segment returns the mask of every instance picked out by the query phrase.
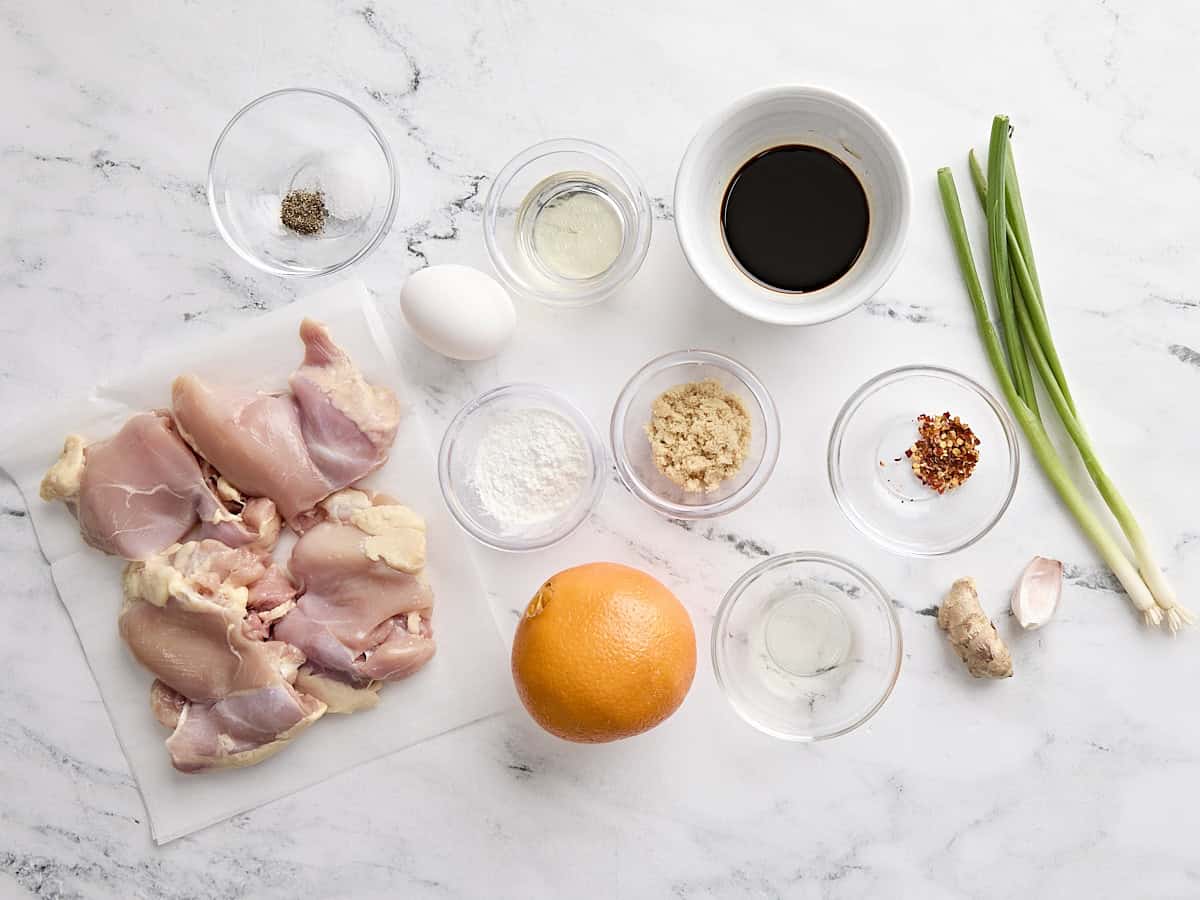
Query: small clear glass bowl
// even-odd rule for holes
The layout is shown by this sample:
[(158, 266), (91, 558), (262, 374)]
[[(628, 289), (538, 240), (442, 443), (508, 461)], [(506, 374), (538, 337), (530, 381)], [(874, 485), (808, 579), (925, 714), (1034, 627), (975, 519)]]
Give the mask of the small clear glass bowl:
[[(600, 501), (608, 474), (606, 454), (599, 435), (584, 414), (564, 396), (542, 385), (518, 383), (495, 388), (467, 403), (452, 420), (443, 437), (439, 451), (438, 466), (440, 488), (450, 512), (461, 527), (479, 541), (495, 549), (518, 552), (542, 549), (565, 539), (585, 521)], [(570, 422), (580, 434), (588, 453), (589, 467), (585, 487), (572, 505), (553, 518), (514, 530), (491, 515), (483, 505), (474, 484), (473, 470), (478, 447), (490, 424), (506, 414), (522, 409), (538, 409), (553, 412)]]
[[(632, 377), (618, 396), (611, 419), (610, 432), (616, 468), (622, 481), (634, 495), (659, 512), (671, 518), (702, 519), (725, 514), (747, 503), (767, 483), (777, 461), (780, 444), (779, 414), (764, 384), (748, 369), (731, 358), (711, 351), (683, 350), (663, 355), (644, 366)], [(645, 427), (650, 421), (653, 402), (665, 391), (675, 386), (713, 378), (741, 400), (751, 420), (750, 450), (740, 469), (711, 493), (688, 492), (662, 474), (655, 464)]]
[(871, 576), (845, 560), (815, 552), (796, 552), (768, 558), (742, 575), (725, 594), (713, 625), (711, 648), (715, 676), (728, 701), (743, 719), (766, 734), (789, 741), (811, 742), (843, 735), (863, 724), (883, 706), (898, 679), (902, 656), (902, 634), (891, 598)]
[[(1018, 477), (1020, 453), (1014, 426), (1005, 408), (977, 382), (953, 370), (932, 366), (907, 366), (885, 372), (868, 381), (847, 400), (834, 423), (828, 450), (828, 472), (838, 506), (856, 528), (896, 554), (929, 557), (953, 553), (978, 541), (998, 522), (1012, 499)], [(980, 439), (978, 463), (970, 477), (960, 486), (940, 495), (916, 479), (906, 452), (918, 439), (918, 415), (936, 416), (946, 412), (959, 417)]]
[[(385, 137), (361, 109), (342, 97), (319, 89), (293, 88), (271, 92), (249, 103), (234, 116), (218, 137), (210, 161), (207, 188), (209, 204), (218, 229), (231, 248), (251, 265), (280, 277), (312, 277), (340, 271), (370, 253), (387, 235), (397, 211), (395, 164)], [(313, 235), (298, 234), (283, 225), (280, 216), (281, 201), (290, 190), (321, 190), (329, 211), (323, 230)]]
[[(492, 182), (484, 203), (484, 236), (489, 256), (502, 281), (511, 292), (557, 307), (581, 307), (604, 300), (630, 280), (640, 268), (648, 251), (653, 219), (648, 196), (633, 169), (616, 154), (600, 145), (576, 139), (554, 139), (530, 147), (508, 162)], [(565, 278), (541, 263), (533, 249), (532, 230), (537, 211), (565, 190), (585, 190), (604, 199), (622, 223), (622, 243), (617, 257), (603, 272), (587, 278)]]

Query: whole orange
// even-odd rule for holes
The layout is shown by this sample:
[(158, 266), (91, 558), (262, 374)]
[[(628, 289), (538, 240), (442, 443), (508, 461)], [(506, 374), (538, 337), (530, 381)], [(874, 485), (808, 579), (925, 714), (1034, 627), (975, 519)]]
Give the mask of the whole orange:
[(696, 662), (695, 632), (688, 613), (671, 591), (647, 573), (616, 563), (592, 563), (564, 570), (546, 581), (531, 600), (517, 628), (512, 651), (512, 671), (518, 694), (529, 713), (543, 728), (561, 738), (578, 742), (605, 742), (627, 737), (649, 730), (672, 714), (681, 704), (693, 680)]

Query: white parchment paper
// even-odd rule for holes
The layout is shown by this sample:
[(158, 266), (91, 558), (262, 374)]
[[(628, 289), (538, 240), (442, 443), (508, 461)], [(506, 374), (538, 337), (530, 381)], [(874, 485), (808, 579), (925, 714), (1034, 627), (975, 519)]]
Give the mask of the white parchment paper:
[[(0, 449), (0, 465), (19, 486), (60, 596), (69, 613), (117, 735), (145, 802), (153, 838), (160, 844), (288, 794), (354, 766), (501, 711), (515, 702), (505, 652), (465, 536), (449, 518), (438, 487), (434, 454), (412, 402), (386, 331), (362, 283), (347, 281), (254, 320), (221, 337), (175, 348), (163, 358), (133, 365), (127, 378), (95, 388), (90, 396)], [(326, 715), (275, 757), (248, 769), (185, 775), (173, 769), (163, 743), (169, 733), (153, 719), (149, 706), (151, 675), (132, 659), (117, 632), (123, 562), (85, 546), (73, 518), (62, 503), (45, 503), (37, 496), (40, 478), (57, 457), (65, 434), (76, 431), (91, 441), (110, 435), (135, 411), (169, 407), (171, 380), (188, 371), (210, 380), (281, 390), (303, 354), (297, 327), (306, 315), (324, 322), (370, 381), (395, 389), (407, 408), (387, 464), (363, 482), (393, 495), (427, 517), (428, 575), (435, 593), (433, 625), (439, 649), (431, 662), (413, 677), (384, 687), (377, 708), (348, 716)]]

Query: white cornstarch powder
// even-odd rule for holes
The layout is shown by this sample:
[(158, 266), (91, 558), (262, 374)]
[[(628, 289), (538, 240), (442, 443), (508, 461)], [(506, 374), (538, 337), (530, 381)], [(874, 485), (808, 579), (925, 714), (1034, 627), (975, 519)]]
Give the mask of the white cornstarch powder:
[(585, 490), (590, 476), (590, 458), (583, 436), (569, 420), (551, 410), (532, 408), (506, 412), (492, 421), (479, 443), (474, 459), (473, 482), (483, 508), (506, 529), (517, 530), (549, 521), (568, 510)]

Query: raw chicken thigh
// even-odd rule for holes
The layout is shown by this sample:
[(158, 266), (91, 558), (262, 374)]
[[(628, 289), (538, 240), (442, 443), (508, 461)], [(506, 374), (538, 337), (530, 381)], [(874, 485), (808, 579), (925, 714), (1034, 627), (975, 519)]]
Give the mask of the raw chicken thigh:
[(305, 654), (285, 642), (260, 639), (265, 624), (289, 612), (295, 591), (266, 555), (247, 548), (231, 549), (214, 540), (172, 546), (164, 553), (128, 566), (124, 580), (125, 602), (119, 618), (119, 632), (137, 660), (158, 678), (151, 690), (151, 705), (156, 717), (174, 731), (165, 743), (175, 767), (185, 772), (252, 765), (275, 753), (327, 711), (325, 703), (292, 687)]
[[(348, 487), (384, 463), (400, 422), (400, 406), (393, 391), (370, 385), (320, 324), (306, 319), (299, 328), (306, 354), (284, 393), (267, 394), (181, 376), (173, 383), (173, 411), (134, 414), (112, 438), (90, 444), (73, 434), (40, 486), (43, 499), (64, 501), (76, 515), (84, 541), (100, 550), (127, 558), (118, 631), (134, 657), (155, 676), (150, 692), (151, 712), (171, 733), (165, 743), (174, 767), (186, 773), (253, 765), (274, 754), (328, 711), (346, 713), (376, 705), (381, 681), (403, 678), (421, 668), (436, 651), (429, 620), (434, 597), (421, 573), (425, 563), (425, 523), (418, 514), (388, 498)], [(280, 513), (301, 535), (290, 558), (291, 577), (270, 556), (281, 531)]]
[(146, 559), (184, 537), (199, 521), (203, 536), (218, 539), (230, 546), (273, 546), (280, 530), (273, 501), (260, 497), (247, 502), (231, 494), (224, 499), (240, 512), (231, 512), (214, 491), (191, 450), (176, 433), (171, 420), (165, 413), (153, 412), (133, 415), (113, 437), (88, 445), (78, 434), (67, 437), (62, 455), (42, 481), (40, 493), (43, 500), (63, 500), (76, 513), (83, 539), (98, 550), (132, 560)]
[(182, 435), (227, 481), (249, 495), (271, 497), (290, 524), (301, 526), (301, 516), (330, 494), (360, 479), (384, 463), (399, 422), (400, 406), (393, 391), (368, 384), (346, 354), (331, 339), (324, 325), (305, 319), (299, 330), (306, 349), (303, 364), (290, 376), (290, 393), (271, 395), (234, 388), (210, 386), (194, 376), (179, 376), (173, 386), (173, 411)]
[(419, 515), (388, 498), (350, 489), (334, 494), (320, 505), (326, 520), (308, 529), (294, 547), (289, 567), (302, 592), (294, 607), (276, 624), (274, 636), (301, 649), (309, 661), (297, 683), (328, 702), (333, 713), (374, 704), (374, 682), (404, 678), (421, 668), (436, 652), (430, 622), (433, 594), (420, 574), (425, 562), (425, 523)]

